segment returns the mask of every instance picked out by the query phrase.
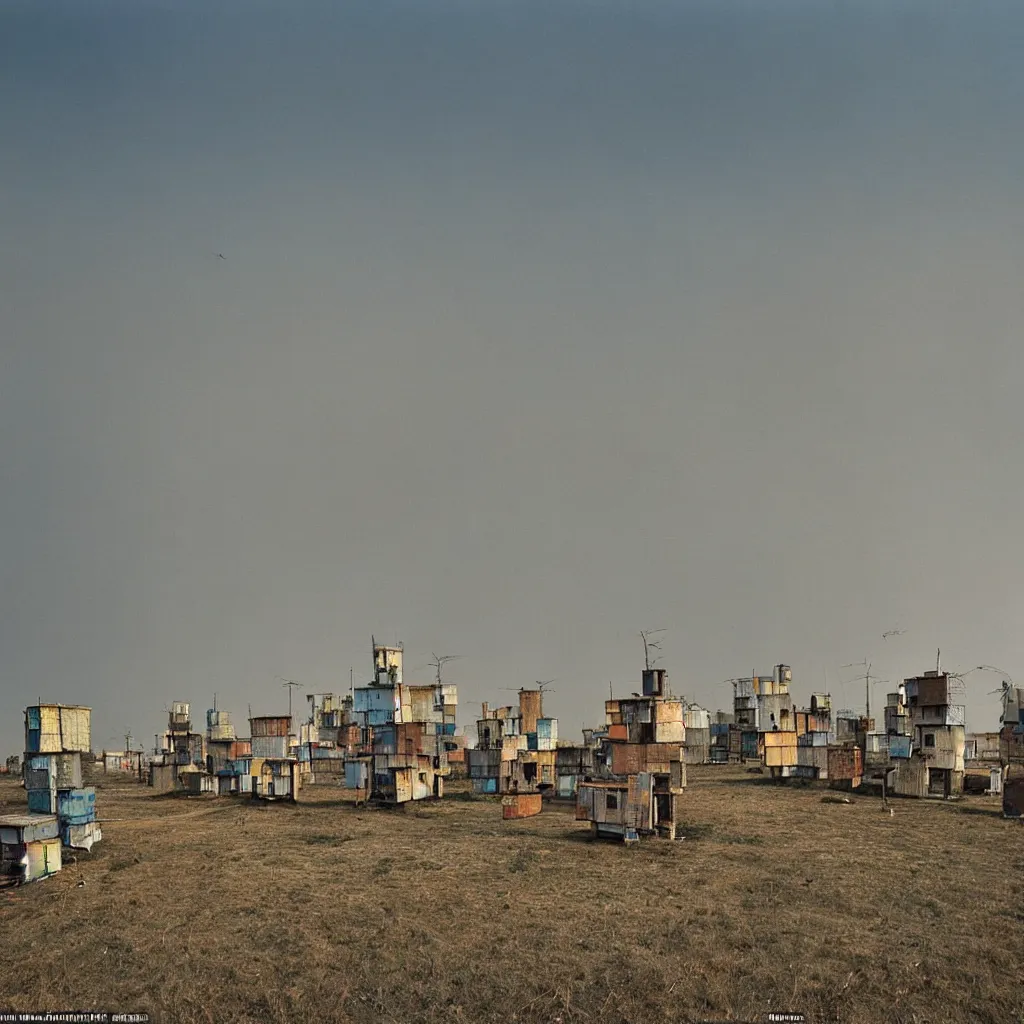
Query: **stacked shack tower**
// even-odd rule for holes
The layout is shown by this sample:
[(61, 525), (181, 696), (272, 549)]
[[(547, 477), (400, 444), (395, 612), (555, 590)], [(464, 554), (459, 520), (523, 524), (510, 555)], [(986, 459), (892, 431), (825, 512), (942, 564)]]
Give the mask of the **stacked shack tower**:
[(612, 837), (634, 843), (643, 835), (663, 833), (674, 839), (679, 813), (679, 799), (686, 785), (684, 708), (682, 700), (670, 696), (665, 669), (645, 668), (642, 679), (642, 695), (634, 694), (632, 699), (606, 701), (607, 737), (601, 740), (597, 761), (597, 778), (581, 782), (578, 787), (576, 818), (591, 821), (595, 835)]
[(29, 813), (0, 816), (0, 877), (22, 883), (41, 879), (60, 871), (62, 863), (61, 847), (89, 850), (102, 836), (95, 814), (95, 790), (82, 784), (82, 754), (90, 752), (90, 708), (55, 704), (41, 704), (25, 709), (25, 754), (23, 769)]
[(359, 798), (385, 804), (401, 805), (411, 801), (443, 796), (444, 779), (449, 775), (448, 751), (454, 744), (457, 689), (455, 685), (441, 683), (439, 667), (437, 681), (431, 685), (410, 685), (403, 682), (403, 645), (381, 645), (372, 638), (374, 673), (371, 685), (354, 688), (352, 714), (360, 733), (359, 754), (348, 758), (345, 764), (345, 785), (359, 794)]
[(83, 786), (82, 754), (91, 752), (91, 708), (53, 704), (42, 704), (27, 708), (25, 714), (26, 753), (24, 774), (30, 812), (57, 816), (61, 841), (65, 847), (89, 850), (101, 837), (101, 830), (96, 821), (95, 802), (95, 788)]
[(896, 692), (889, 695), (885, 711), (886, 743), (890, 766), (887, 773), (888, 784), (896, 794), (915, 797), (952, 797), (960, 795), (963, 789), (965, 740), (965, 707), (953, 702), (952, 675), (937, 669), (919, 676), (905, 679)]
[(248, 789), (254, 799), (295, 802), (300, 786), (301, 778), (299, 760), (290, 754), (291, 715), (250, 717), (250, 757), (243, 756), (234, 762), (239, 774), (245, 774), (248, 779)]
[(557, 719), (543, 716), (543, 688), (532, 689), (521, 688), (518, 692), (518, 704), (492, 709), (486, 702), (482, 706), (481, 717), (477, 722), (477, 748), (465, 752), (468, 772), (474, 792), (498, 794), (538, 794), (552, 789), (556, 786), (558, 730)]
[(1000, 719), (999, 752), (1001, 774), (1005, 777), (1002, 783), (1003, 797), (1003, 815), (1008, 818), (1024, 819), (1024, 689), (1015, 686), (1007, 679), (1003, 685), (1002, 700), (1003, 710)]

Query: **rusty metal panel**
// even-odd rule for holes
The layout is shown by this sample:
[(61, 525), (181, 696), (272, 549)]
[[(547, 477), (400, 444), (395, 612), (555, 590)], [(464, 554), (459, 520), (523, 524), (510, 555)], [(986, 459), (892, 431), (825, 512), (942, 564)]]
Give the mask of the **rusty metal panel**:
[(412, 769), (407, 768), (393, 769), (394, 779), (394, 784), (395, 800), (400, 803), (409, 801), (413, 799), (412, 773)]
[(541, 813), (542, 805), (541, 793), (534, 794), (519, 794), (502, 797), (502, 813), (503, 819), (514, 819), (530, 817)]
[(609, 747), (611, 754), (611, 770), (614, 775), (627, 775), (647, 771), (666, 773), (670, 771), (672, 762), (686, 760), (683, 748), (675, 744), (639, 744), (611, 743)]
[(287, 716), (263, 716), (250, 719), (251, 739), (258, 737), (289, 737), (291, 719)]
[(506, 736), (502, 738), (502, 742), (500, 759), (503, 761), (514, 761), (517, 757), (520, 750), (525, 750), (527, 745), (526, 735), (519, 734), (518, 735)]
[(858, 781), (863, 774), (863, 757), (859, 748), (851, 745), (847, 746), (834, 745), (827, 748), (828, 752), (828, 776), (831, 781)]
[(622, 823), (634, 829), (646, 829), (652, 827), (652, 800), (653, 780), (651, 775), (645, 771), (629, 778), (629, 787), (626, 808)]
[(522, 721), (521, 729), (522, 733), (537, 732), (537, 720), (542, 716), (542, 694), (540, 690), (519, 690), (519, 714)]
[(942, 706), (950, 703), (949, 694), (948, 677), (943, 675), (936, 677), (918, 677), (917, 682), (917, 706)]

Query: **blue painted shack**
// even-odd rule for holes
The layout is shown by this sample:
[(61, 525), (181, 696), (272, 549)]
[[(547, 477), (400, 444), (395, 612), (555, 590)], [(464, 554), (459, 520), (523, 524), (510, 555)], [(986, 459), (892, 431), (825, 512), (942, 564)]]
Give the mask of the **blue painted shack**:
[(57, 815), (62, 825), (81, 825), (95, 821), (96, 816), (95, 801), (95, 790), (92, 786), (80, 789), (63, 791), (58, 792), (57, 809)]

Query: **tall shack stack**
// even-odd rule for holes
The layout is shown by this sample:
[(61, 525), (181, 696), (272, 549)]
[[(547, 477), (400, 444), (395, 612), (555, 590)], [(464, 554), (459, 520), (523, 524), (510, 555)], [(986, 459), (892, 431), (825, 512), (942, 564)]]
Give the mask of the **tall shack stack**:
[(96, 819), (94, 787), (83, 787), (82, 754), (91, 750), (91, 708), (51, 704), (28, 707), (25, 713), (26, 756), (24, 774), (30, 812), (57, 816), (61, 842), (68, 848), (88, 850), (103, 837)]
[(438, 679), (433, 685), (410, 685), (403, 682), (403, 647), (377, 644), (373, 639), (374, 678), (370, 685), (353, 689), (353, 716), (360, 732), (357, 752), (349, 753), (345, 763), (345, 785), (359, 794), (357, 798), (392, 805), (443, 796), (444, 778), (449, 775), (448, 752), (454, 743), (457, 688)]
[(301, 773), (298, 759), (290, 754), (291, 716), (263, 716), (250, 718), (250, 754), (232, 762), (233, 771), (240, 776), (239, 787), (242, 792), (249, 792), (255, 800), (295, 802), (300, 787)]
[(210, 775), (215, 776), (226, 769), (231, 761), (236, 742), (235, 730), (229, 712), (215, 708), (207, 710), (206, 753), (206, 769)]
[(1001, 727), (999, 738), (999, 757), (1002, 772), (1006, 776), (1001, 780), (1003, 811), (1004, 817), (1024, 820), (1024, 689), (1013, 686), (1006, 680), (1003, 687), (1003, 711), (1000, 719)]
[(683, 700), (670, 697), (666, 672), (662, 669), (648, 668), (643, 671), (642, 694), (626, 700), (606, 701), (607, 736), (600, 741), (596, 778), (584, 780), (578, 785), (576, 818), (591, 821), (595, 835), (615, 837), (629, 843), (638, 841), (641, 836), (662, 832), (674, 839), (678, 819), (679, 799), (686, 784), (685, 751), (685, 727)]
[[(207, 735), (193, 730), (189, 702), (173, 701), (169, 710), (167, 728), (159, 739), (159, 746), (149, 765), (148, 784), (162, 793), (181, 787), (189, 791), (206, 788), (198, 778), (190, 778), (197, 772), (215, 771), (222, 751), (219, 741), (211, 747), (212, 763), (207, 758)], [(225, 712), (208, 712), (208, 735), (219, 738), (231, 729), (229, 716)]]
[(685, 739), (684, 745), (686, 764), (704, 764), (710, 762), (711, 738), (711, 716), (709, 711), (695, 704), (689, 704), (684, 711)]
[[(483, 703), (481, 717), (477, 722), (477, 747), (465, 752), (468, 773), (474, 792), (509, 795), (518, 793), (543, 794), (555, 789), (558, 766), (558, 737), (557, 720), (543, 715), (543, 690), (520, 688), (518, 705), (491, 709), (487, 703)], [(582, 754), (579, 759), (567, 757), (563, 762), (570, 777), (575, 777), (574, 766), (585, 758)], [(535, 801), (524, 801), (522, 807), (539, 807)]]
[(798, 762), (797, 750), (796, 711), (789, 690), (792, 679), (792, 671), (788, 665), (778, 664), (771, 673), (733, 680), (734, 700), (733, 724), (729, 725), (729, 748), (730, 760), (760, 760), (771, 769), (773, 777), (785, 777), (795, 775)]
[[(904, 680), (895, 693), (889, 693), (885, 710), (885, 774), (888, 787), (898, 795), (922, 798), (957, 796), (963, 792), (965, 739), (965, 708), (952, 702), (951, 676), (936, 669)], [(873, 750), (876, 757), (883, 750)]]
[(559, 798), (575, 800), (579, 783), (584, 779), (593, 775), (595, 768), (595, 747), (591, 729), (584, 732), (584, 743), (580, 745), (559, 745), (555, 752), (556, 794)]
[(81, 754), (90, 752), (90, 708), (55, 704), (29, 706), (25, 713), (25, 753), (23, 771), (28, 807), (28, 814), (7, 815), (0, 819), (0, 872), (5, 878), (24, 883), (47, 877), (61, 869), (61, 847), (88, 850), (103, 837), (95, 815), (95, 789), (83, 786)]
[(711, 718), (709, 729), (710, 735), (710, 745), (709, 758), (712, 763), (718, 764), (727, 763), (730, 758), (730, 728), (735, 722), (734, 714), (718, 710)]
[(310, 707), (309, 721), (300, 724), (299, 731), (297, 755), (304, 770), (317, 779), (343, 776), (345, 759), (348, 753), (354, 753), (359, 743), (358, 729), (353, 733), (353, 698), (349, 696), (339, 698), (333, 692), (306, 694)]
[(828, 694), (816, 693), (811, 695), (810, 707), (795, 712), (796, 752), (796, 766), (792, 774), (802, 778), (822, 780), (828, 779), (828, 748), (832, 739), (831, 700)]
[(202, 733), (193, 731), (190, 713), (190, 706), (188, 702), (176, 701), (172, 703), (168, 718), (168, 728), (163, 737), (163, 752), (165, 756), (165, 762), (180, 768), (193, 765), (204, 766), (206, 761), (205, 739)]

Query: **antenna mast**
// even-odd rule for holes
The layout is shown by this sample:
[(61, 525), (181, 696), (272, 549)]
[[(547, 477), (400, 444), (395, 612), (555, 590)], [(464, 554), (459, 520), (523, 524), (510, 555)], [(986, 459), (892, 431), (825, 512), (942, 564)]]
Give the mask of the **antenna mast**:
[(291, 729), (292, 721), (292, 692), (295, 687), (300, 687), (304, 684), (282, 677), (278, 677), (284, 687), (288, 687), (289, 709), (289, 730)]
[[(650, 638), (656, 634), (666, 632), (664, 628), (654, 630), (643, 630), (639, 632), (644, 645), (645, 659), (645, 670), (649, 671), (652, 667), (652, 662), (650, 656), (650, 650), (661, 651), (661, 640), (654, 641)], [(654, 664), (658, 659), (656, 658)]]

